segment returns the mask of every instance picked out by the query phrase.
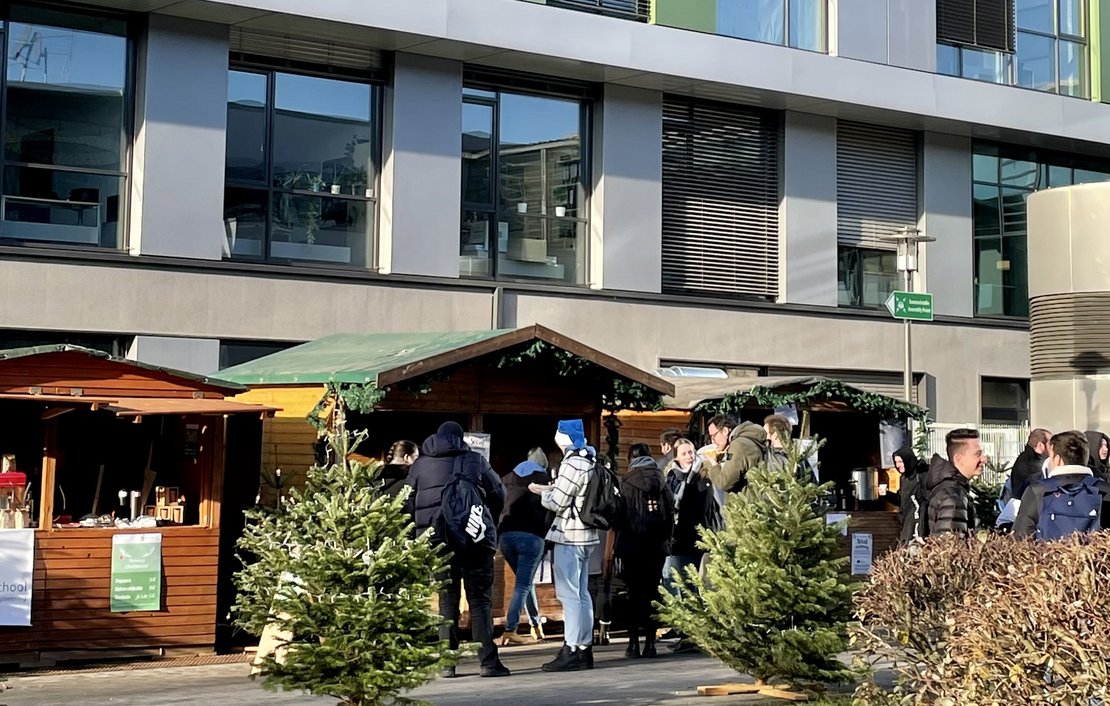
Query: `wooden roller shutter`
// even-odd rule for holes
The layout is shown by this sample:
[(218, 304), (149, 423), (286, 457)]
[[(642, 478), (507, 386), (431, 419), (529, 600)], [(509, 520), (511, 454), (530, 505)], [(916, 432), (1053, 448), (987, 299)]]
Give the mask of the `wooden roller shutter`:
[(747, 107), (668, 96), (663, 103), (662, 201), (663, 211), (663, 261), (662, 280), (664, 291), (757, 296), (771, 299), (778, 295), (780, 119), (777, 113)]
[(917, 139), (915, 133), (911, 131), (840, 121), (837, 130), (837, 219), (838, 241), (841, 245), (877, 249), (895, 249), (895, 243), (883, 237), (917, 225), (918, 217)]

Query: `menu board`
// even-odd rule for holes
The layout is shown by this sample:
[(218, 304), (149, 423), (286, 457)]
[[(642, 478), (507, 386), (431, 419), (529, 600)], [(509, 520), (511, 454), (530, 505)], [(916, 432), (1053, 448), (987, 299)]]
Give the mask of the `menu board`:
[(161, 548), (162, 535), (158, 533), (140, 534), (118, 534), (113, 536), (112, 551), (110, 611), (115, 612), (142, 611), (157, 611), (161, 609), (161, 595), (162, 573)]

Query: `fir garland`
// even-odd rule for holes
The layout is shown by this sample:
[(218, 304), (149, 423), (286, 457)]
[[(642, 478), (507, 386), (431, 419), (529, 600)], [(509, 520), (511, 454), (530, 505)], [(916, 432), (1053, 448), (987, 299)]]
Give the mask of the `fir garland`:
[(384, 399), (388, 390), (379, 388), (375, 383), (352, 384), (329, 381), (325, 386), (325, 391), (323, 395), (306, 417), (307, 421), (320, 433), (326, 432), (328, 425), (328, 419), (322, 416), (325, 410), (331, 407), (328, 417), (334, 414), (336, 400), (341, 401), (345, 409), (364, 414), (373, 412), (376, 405)]
[(693, 412), (707, 415), (724, 414), (736, 414), (750, 404), (760, 408), (773, 409), (777, 407), (792, 405), (798, 407), (807, 406), (815, 402), (833, 400), (845, 402), (856, 411), (874, 414), (885, 419), (891, 419), (907, 417), (923, 423), (927, 422), (927, 410), (914, 404), (891, 398), (884, 395), (857, 390), (838, 380), (826, 378), (801, 391), (784, 393), (761, 386), (756, 386), (747, 391), (732, 393), (719, 400), (708, 400), (697, 405)]

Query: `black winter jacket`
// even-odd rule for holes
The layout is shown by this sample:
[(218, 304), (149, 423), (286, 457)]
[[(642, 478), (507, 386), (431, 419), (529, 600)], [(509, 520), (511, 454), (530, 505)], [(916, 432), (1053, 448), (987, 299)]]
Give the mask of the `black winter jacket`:
[(378, 480), (382, 483), (381, 493), (391, 498), (395, 497), (400, 493), (402, 488), (405, 484), (409, 470), (409, 466), (402, 464), (388, 464), (383, 466)]
[[(1032, 482), (1021, 498), (1021, 502), (1013, 526), (1013, 533), (1017, 536), (1035, 536), (1039, 525), (1041, 510), (1044, 503), (1045, 486), (1039, 482)], [(1056, 474), (1051, 477), (1064, 486), (1082, 482), (1089, 474), (1081, 467), (1064, 466), (1056, 470)], [(1110, 497), (1110, 483), (1100, 478), (1100, 491), (1103, 496), (1103, 506), (1100, 516), (1101, 529), (1107, 529), (1110, 525), (1110, 508), (1107, 508), (1107, 502)]]
[(703, 527), (711, 527), (719, 511), (714, 495), (711, 481), (701, 473), (697, 464), (683, 476), (676, 463), (672, 462), (665, 472), (669, 489), (675, 497), (681, 496), (677, 501), (675, 527), (669, 554), (677, 556), (701, 555), (704, 551), (696, 546), (699, 536), (698, 528)]
[(952, 463), (938, 455), (934, 455), (930, 463), (929, 470), (925, 480), (929, 503), (928, 508), (929, 534), (933, 535), (948, 532), (955, 532), (967, 535), (975, 528), (976, 522), (974, 506), (971, 499), (969, 482), (956, 468)]
[(1027, 445), (1015, 460), (1011, 472), (1011, 491), (1013, 496), (1020, 499), (1031, 481), (1042, 477), (1042, 469), (1045, 457), (1037, 453), (1032, 447)]
[(480, 491), (484, 493), (486, 504), (494, 518), (500, 517), (506, 496), (503, 484), (483, 456), (470, 450), (462, 438), (462, 429), (457, 423), (449, 422), (442, 425), (437, 433), (427, 438), (421, 446), (421, 454), (411, 468), (406, 483), (413, 488), (405, 506), (413, 518), (417, 535), (429, 528), (433, 529), (432, 541), (442, 545), (445, 541), (440, 523), (442, 492), (454, 477), (455, 459), (461, 456), (463, 469), (471, 468), (480, 480)]
[(917, 458), (911, 446), (905, 446), (893, 454), (902, 459), (905, 471), (902, 476), (899, 491), (902, 528), (900, 537), (901, 543), (908, 543), (919, 534), (920, 518), (928, 512), (927, 500), (922, 500), (920, 491), (923, 487), (928, 468), (927, 464)]
[[(674, 520), (674, 498), (656, 462), (647, 456), (633, 459), (627, 473), (621, 478), (620, 485), (621, 494), (624, 500), (626, 516), (618, 528), (614, 551), (617, 557), (646, 557), (652, 555), (665, 556), (668, 552)], [(637, 527), (646, 515), (648, 502), (659, 503), (657, 511), (665, 515), (666, 519), (658, 536), (646, 536), (639, 533)]]
[(506, 500), (503, 514), (500, 519), (498, 530), (499, 534), (510, 532), (524, 532), (544, 538), (550, 528), (551, 520), (548, 510), (543, 507), (541, 496), (531, 492), (527, 487), (532, 483), (547, 485), (552, 481), (550, 475), (535, 465), (536, 470), (523, 478), (514, 471), (501, 478), (506, 491)]

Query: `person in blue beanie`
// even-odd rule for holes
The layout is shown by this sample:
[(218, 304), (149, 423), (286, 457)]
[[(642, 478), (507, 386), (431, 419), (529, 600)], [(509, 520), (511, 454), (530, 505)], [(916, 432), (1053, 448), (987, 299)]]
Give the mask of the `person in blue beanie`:
[(582, 420), (560, 420), (554, 440), (564, 455), (556, 480), (551, 485), (531, 484), (529, 490), (542, 496), (542, 505), (555, 513), (555, 519), (545, 539), (554, 544), (554, 566), (556, 593), (564, 611), (564, 645), (554, 660), (543, 665), (542, 670), (549, 672), (573, 671), (593, 668), (592, 640), (593, 634), (593, 602), (589, 590), (589, 568), (591, 555), (599, 543), (598, 530), (585, 525), (580, 518), (590, 474), (596, 472), (596, 453), (587, 443)]

